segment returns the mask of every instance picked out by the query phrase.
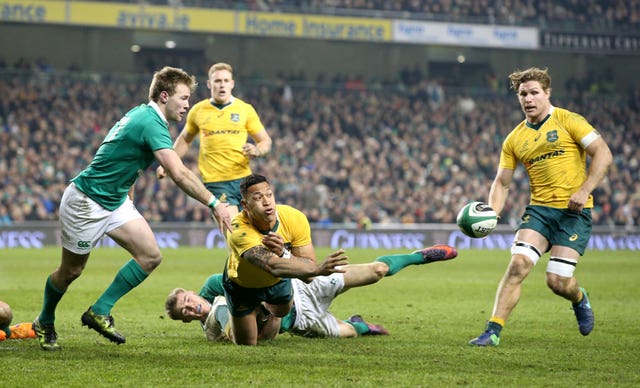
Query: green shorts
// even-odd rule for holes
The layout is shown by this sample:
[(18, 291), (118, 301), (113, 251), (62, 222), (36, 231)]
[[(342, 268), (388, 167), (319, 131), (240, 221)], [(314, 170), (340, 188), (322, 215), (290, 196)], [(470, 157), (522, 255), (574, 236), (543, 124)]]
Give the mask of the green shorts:
[(233, 180), (228, 181), (214, 182), (205, 183), (205, 187), (220, 200), (230, 205), (234, 205), (241, 209), (241, 204), (240, 183), (244, 178)]
[(240, 286), (227, 277), (226, 269), (223, 274), (223, 282), (228, 308), (231, 315), (237, 317), (243, 317), (255, 310), (262, 302), (277, 305), (289, 303), (293, 298), (293, 291), (291, 279), (283, 279), (274, 285), (269, 287), (259, 288), (247, 288)]
[(591, 209), (583, 209), (580, 213), (566, 209), (560, 209), (543, 206), (533, 205), (528, 205), (522, 217), (522, 221), (517, 229), (531, 229), (536, 231), (543, 235), (549, 242), (551, 246), (563, 246), (571, 248), (575, 250), (581, 255), (583, 255), (591, 235), (592, 227), (592, 220)]

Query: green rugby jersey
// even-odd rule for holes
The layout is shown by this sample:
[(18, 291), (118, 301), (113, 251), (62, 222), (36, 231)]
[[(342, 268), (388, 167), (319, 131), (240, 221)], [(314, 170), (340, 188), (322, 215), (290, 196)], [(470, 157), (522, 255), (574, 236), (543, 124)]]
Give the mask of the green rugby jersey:
[(118, 208), (125, 200), (129, 190), (140, 174), (152, 164), (155, 158), (153, 152), (160, 149), (173, 148), (172, 141), (168, 128), (168, 124), (156, 109), (152, 105), (144, 104), (132, 109), (111, 128), (88, 167), (72, 180), (79, 190), (108, 210), (112, 211)]

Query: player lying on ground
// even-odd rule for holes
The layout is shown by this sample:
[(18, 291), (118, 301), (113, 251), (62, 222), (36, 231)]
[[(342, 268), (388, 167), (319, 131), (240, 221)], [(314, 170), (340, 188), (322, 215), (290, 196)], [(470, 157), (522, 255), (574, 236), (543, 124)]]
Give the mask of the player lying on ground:
[[(453, 259), (458, 255), (456, 249), (446, 245), (437, 245), (407, 254), (401, 254), (382, 256), (368, 264), (350, 264), (343, 267), (344, 273), (335, 273), (331, 275), (315, 277), (309, 284), (299, 279), (292, 279), (294, 294), (294, 304), (289, 313), (281, 319), (280, 331), (306, 337), (355, 337), (359, 335), (383, 335), (389, 332), (381, 326), (367, 323), (359, 315), (355, 315), (344, 321), (338, 320), (328, 310), (333, 300), (339, 295), (351, 288), (364, 286), (376, 283), (386, 276), (392, 276), (407, 266), (414, 264), (422, 264)], [(173, 319), (188, 322), (199, 319), (207, 340), (218, 341), (229, 340), (229, 317), (225, 299), (221, 274), (214, 274), (208, 278), (199, 293), (181, 288), (174, 289), (166, 299), (165, 306), (168, 316)], [(261, 309), (262, 313), (257, 317), (259, 327), (269, 322), (270, 315), (266, 309)]]
[(7, 339), (18, 339), (35, 338), (35, 332), (33, 331), (31, 322), (11, 325), (11, 322), (13, 318), (13, 314), (10, 306), (6, 302), (0, 301), (0, 341), (3, 341)]

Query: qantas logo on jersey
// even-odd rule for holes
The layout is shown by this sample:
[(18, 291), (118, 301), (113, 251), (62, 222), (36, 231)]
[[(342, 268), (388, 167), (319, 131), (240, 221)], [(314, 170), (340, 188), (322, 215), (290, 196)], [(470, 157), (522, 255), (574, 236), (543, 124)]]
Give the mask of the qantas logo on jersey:
[(562, 155), (566, 153), (564, 149), (558, 149), (560, 150), (556, 150), (543, 154), (524, 162), (526, 168), (530, 167), (536, 163), (542, 161), (554, 158)]
[(212, 130), (208, 131), (203, 131), (203, 136), (205, 137), (215, 135), (226, 135), (239, 134), (241, 130)]

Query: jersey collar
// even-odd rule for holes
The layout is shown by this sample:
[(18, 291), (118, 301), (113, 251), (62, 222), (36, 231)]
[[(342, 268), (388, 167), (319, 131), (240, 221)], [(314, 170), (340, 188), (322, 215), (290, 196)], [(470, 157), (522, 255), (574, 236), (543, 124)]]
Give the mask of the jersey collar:
[(265, 231), (259, 230), (260, 233), (264, 235), (266, 235), (270, 232), (274, 232), (275, 233), (278, 229), (280, 222), (278, 213), (276, 213), (276, 222), (274, 225), (274, 227), (269, 230)]
[(164, 115), (161, 111), (158, 105), (155, 101), (150, 101), (147, 105), (153, 108), (155, 111), (168, 126), (168, 122), (166, 119)]
[(230, 105), (234, 102), (235, 98), (234, 96), (231, 96), (230, 101), (225, 104), (216, 104), (212, 98), (209, 99), (211, 105), (219, 109), (222, 109)]
[(549, 119), (555, 108), (553, 107), (555, 106), (551, 106), (549, 112), (543, 120), (542, 120), (537, 124), (532, 124), (526, 120), (525, 121), (526, 126), (530, 128), (535, 130), (539, 130), (544, 123)]

